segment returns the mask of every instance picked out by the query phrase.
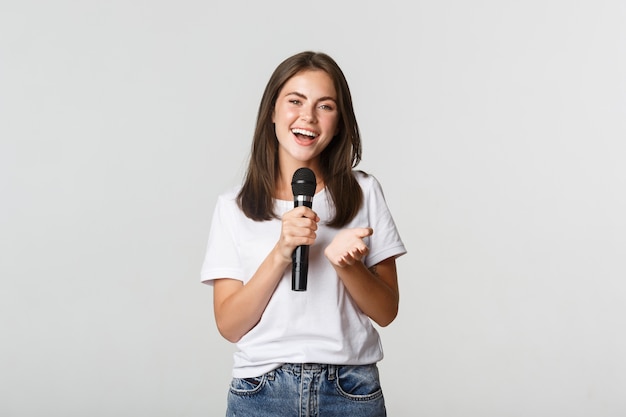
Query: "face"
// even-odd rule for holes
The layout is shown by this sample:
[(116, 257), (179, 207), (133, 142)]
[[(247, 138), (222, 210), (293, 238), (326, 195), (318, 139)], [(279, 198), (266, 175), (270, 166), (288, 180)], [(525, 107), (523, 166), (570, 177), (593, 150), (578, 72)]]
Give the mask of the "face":
[(279, 93), (276, 102), (272, 117), (279, 146), (279, 160), (281, 167), (313, 166), (318, 163), (321, 152), (326, 148), (338, 131), (339, 112), (336, 101), (337, 97), (333, 82), (329, 75), (325, 72), (320, 70), (307, 70), (297, 74), (287, 81)]

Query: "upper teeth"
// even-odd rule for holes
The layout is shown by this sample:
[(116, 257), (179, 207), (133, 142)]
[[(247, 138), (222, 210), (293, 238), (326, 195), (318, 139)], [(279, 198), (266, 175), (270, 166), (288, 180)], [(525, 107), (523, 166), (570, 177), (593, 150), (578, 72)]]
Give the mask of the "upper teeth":
[(293, 128), (292, 133), (296, 134), (300, 134), (312, 137), (316, 137), (317, 135), (316, 133), (309, 131), (301, 129), (294, 129)]

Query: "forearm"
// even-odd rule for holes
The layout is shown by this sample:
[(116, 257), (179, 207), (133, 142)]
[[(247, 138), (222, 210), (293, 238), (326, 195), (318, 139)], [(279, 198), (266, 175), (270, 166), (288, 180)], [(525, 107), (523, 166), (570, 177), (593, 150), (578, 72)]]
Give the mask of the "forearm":
[(305, 206), (300, 206), (284, 214), (282, 218), (281, 234), (278, 241), (250, 279), (245, 285), (238, 281), (226, 279), (216, 281), (214, 285), (214, 305), (216, 321), (220, 332), (226, 339), (232, 342), (237, 341), (257, 325), (286, 269), (292, 263), (292, 254), (295, 248), (300, 245), (311, 245), (315, 242), (317, 223), (320, 219), (311, 209)]
[(355, 302), (364, 313), (382, 327), (389, 325), (394, 320), (398, 313), (399, 297), (395, 264), (395, 260), (390, 259), (380, 263), (376, 268), (369, 269), (361, 262), (356, 262), (351, 265), (341, 266), (333, 265), (339, 277)]
[(223, 337), (232, 342), (237, 342), (258, 323), (289, 262), (282, 258), (274, 249), (266, 258), (248, 282), (244, 285), (238, 281), (234, 283), (230, 280), (218, 280), (232, 282), (216, 282), (214, 305), (216, 322), (219, 330)]

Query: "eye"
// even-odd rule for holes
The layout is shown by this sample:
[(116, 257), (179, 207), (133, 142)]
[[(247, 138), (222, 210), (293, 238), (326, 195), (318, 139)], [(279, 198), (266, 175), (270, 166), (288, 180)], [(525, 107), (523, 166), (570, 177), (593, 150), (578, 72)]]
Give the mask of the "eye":
[(322, 104), (318, 107), (323, 110), (330, 111), (334, 110), (334, 107), (328, 104)]
[(298, 105), (302, 103), (301, 102), (299, 99), (290, 99), (289, 102), (290, 103), (294, 105)]

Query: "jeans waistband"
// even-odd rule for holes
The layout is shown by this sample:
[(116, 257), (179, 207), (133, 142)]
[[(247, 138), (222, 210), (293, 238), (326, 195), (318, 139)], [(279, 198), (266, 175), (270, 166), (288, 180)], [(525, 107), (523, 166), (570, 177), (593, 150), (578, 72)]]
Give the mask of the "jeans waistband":
[(321, 373), (325, 371), (328, 372), (328, 379), (334, 379), (336, 374), (337, 369), (337, 365), (328, 364), (308, 363), (287, 363), (282, 365), (279, 369), (284, 371), (293, 373), (297, 374), (310, 373)]

